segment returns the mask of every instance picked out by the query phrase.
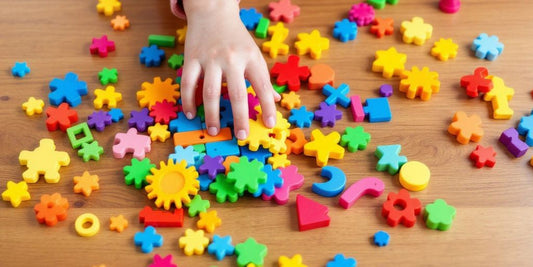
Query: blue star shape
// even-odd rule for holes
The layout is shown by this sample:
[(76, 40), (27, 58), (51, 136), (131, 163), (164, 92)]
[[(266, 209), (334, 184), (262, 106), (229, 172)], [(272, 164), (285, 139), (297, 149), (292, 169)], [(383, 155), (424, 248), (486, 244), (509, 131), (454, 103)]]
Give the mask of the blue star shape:
[(374, 236), (373, 241), (374, 239), (374, 244), (380, 247), (385, 246), (387, 246), (390, 240), (390, 236), (387, 232), (383, 231), (379, 231), (375, 233)]
[(176, 146), (175, 149), (175, 153), (169, 155), (169, 159), (173, 159), (174, 163), (178, 163), (184, 160), (186, 161), (188, 166), (195, 165), (195, 159), (201, 155), (197, 152), (197, 150), (196, 152), (192, 146), (186, 146), (188, 147), (184, 148), (181, 146)]
[(496, 59), (503, 51), (504, 45), (500, 42), (498, 37), (494, 35), (489, 37), (486, 33), (481, 33), (473, 42), (472, 46), (472, 50), (475, 51), (475, 56), (481, 59), (486, 59), (492, 61)]
[(281, 171), (278, 169), (274, 170), (272, 169), (272, 165), (268, 164), (266, 164), (263, 168), (263, 173), (264, 171), (267, 175), (267, 179), (265, 183), (261, 184), (259, 184), (258, 190), (252, 194), (254, 197), (258, 197), (262, 195), (271, 196), (275, 193), (275, 188), (280, 188), (283, 184), (283, 180), (281, 176)]
[(169, 124), (169, 128), (170, 132), (174, 133), (177, 132), (182, 132), (198, 130), (203, 130), (202, 125), (201, 118), (198, 116), (190, 120), (188, 119), (187, 118), (183, 112), (179, 112), (177, 118), (173, 120), (171, 120)]
[(533, 112), (532, 110), (531, 115), (522, 117), (519, 124), (517, 129), (519, 134), (521, 135), (525, 135), (526, 137), (525, 141), (528, 146), (533, 146)]
[(21, 78), (25, 76), (26, 74), (30, 73), (30, 68), (28, 67), (26, 62), (16, 62), (14, 67), (12, 67), (11, 71), (13, 76), (19, 77)]
[(200, 190), (203, 191), (208, 191), (209, 189), (209, 185), (215, 180), (213, 180), (206, 174), (200, 174), (197, 179), (199, 181), (200, 185)]
[(262, 163), (265, 164), (267, 159), (272, 156), (272, 153), (267, 149), (265, 149), (261, 147), (256, 151), (250, 151), (248, 147), (249, 146), (241, 146), (240, 148), (241, 156), (247, 156), (250, 161), (257, 160)]
[(337, 120), (340, 120), (342, 117), (342, 112), (336, 109), (336, 105), (329, 105), (325, 102), (321, 102), (319, 105), (319, 109), (314, 113), (314, 119), (318, 121), (321, 121), (321, 126), (324, 127), (328, 126), (330, 127), (334, 127)]
[(343, 254), (336, 254), (333, 261), (328, 262), (326, 266), (327, 267), (355, 267), (357, 264), (356, 260), (353, 258), (345, 258)]
[(314, 117), (314, 113), (310, 111), (307, 110), (306, 106), (302, 106), (298, 109), (291, 109), (291, 114), (288, 120), (291, 124), (295, 125), (300, 128), (307, 128), (311, 126), (311, 123)]
[(212, 242), (208, 247), (208, 252), (209, 254), (213, 254), (216, 256), (217, 260), (221, 261), (225, 256), (230, 256), (234, 254), (235, 248), (231, 243), (232, 241), (231, 236), (220, 237), (220, 236), (215, 234), (213, 237), (213, 241)]
[(147, 253), (148, 253), (152, 252), (153, 248), (162, 246), (163, 242), (163, 238), (161, 235), (157, 234), (155, 228), (151, 226), (149, 226), (144, 229), (144, 232), (139, 232), (135, 234), (134, 238), (134, 242), (136, 246), (141, 246), (141, 248), (142, 252)]
[(51, 105), (57, 106), (66, 101), (72, 108), (78, 106), (81, 102), (81, 96), (87, 95), (88, 91), (86, 82), (78, 80), (78, 75), (72, 72), (66, 74), (64, 79), (55, 78), (49, 83), (49, 87), (52, 92), (48, 94)]
[(260, 20), (263, 16), (262, 14), (257, 12), (255, 8), (245, 9), (244, 8), (239, 11), (239, 15), (241, 20), (247, 29), (248, 30), (254, 30), (257, 26)]
[(159, 49), (157, 45), (150, 45), (152, 46), (142, 48), (139, 58), (140, 58), (140, 63), (146, 65), (144, 66), (149, 67), (160, 66), (162, 62), (165, 58), (165, 54), (164, 50), (160, 49)]
[(392, 175), (396, 174), (399, 170), (401, 166), (407, 162), (407, 157), (403, 156), (399, 156), (401, 149), (401, 145), (383, 145), (376, 148), (375, 154), (379, 159), (378, 164), (377, 162), (376, 169), (379, 171), (388, 171)]
[(111, 117), (112, 122), (117, 122), (123, 119), (124, 117), (124, 115), (121, 109), (117, 108), (113, 108), (108, 112)]
[(135, 127), (139, 132), (143, 132), (147, 130), (148, 126), (150, 126), (154, 124), (154, 119), (148, 115), (150, 113), (149, 112), (148, 108), (143, 108), (142, 110), (138, 111), (131, 111), (130, 114), (131, 118), (128, 120), (128, 124), (130, 128)]
[(336, 89), (332, 86), (328, 84), (324, 85), (322, 91), (322, 93), (326, 96), (327, 96), (326, 100), (324, 102), (328, 104), (329, 105), (338, 104), (344, 107), (345, 108), (349, 107), (349, 106), (351, 102), (350, 98), (347, 97), (347, 95), (350, 91), (350, 89), (348, 85), (344, 83), (343, 83)]
[(348, 41), (353, 40), (356, 38), (358, 30), (357, 25), (355, 22), (351, 22), (347, 19), (342, 19), (344, 20), (338, 21), (336, 22), (334, 27), (333, 34), (334, 38), (336, 38), (343, 42), (347, 42)]

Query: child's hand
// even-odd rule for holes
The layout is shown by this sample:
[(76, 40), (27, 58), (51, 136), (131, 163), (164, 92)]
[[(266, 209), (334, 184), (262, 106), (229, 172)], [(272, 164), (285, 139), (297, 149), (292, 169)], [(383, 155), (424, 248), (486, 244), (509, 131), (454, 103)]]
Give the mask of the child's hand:
[(198, 80), (203, 73), (203, 99), (205, 114), (205, 120), (208, 134), (215, 135), (220, 131), (219, 111), (221, 83), (223, 78), (226, 80), (233, 111), (235, 136), (239, 139), (245, 139), (248, 135), (248, 111), (247, 92), (245, 84), (245, 77), (250, 81), (260, 101), (263, 121), (267, 127), (274, 127), (276, 119), (276, 109), (274, 100), (278, 101), (280, 96), (273, 90), (267, 66), (260, 51), (252, 38), (240, 20), (238, 2), (234, 0), (184, 0), (184, 7), (187, 17), (188, 27), (185, 45), (185, 57), (181, 85), (181, 95), (183, 110), (188, 118), (192, 118), (196, 115), (195, 96), (195, 89)]

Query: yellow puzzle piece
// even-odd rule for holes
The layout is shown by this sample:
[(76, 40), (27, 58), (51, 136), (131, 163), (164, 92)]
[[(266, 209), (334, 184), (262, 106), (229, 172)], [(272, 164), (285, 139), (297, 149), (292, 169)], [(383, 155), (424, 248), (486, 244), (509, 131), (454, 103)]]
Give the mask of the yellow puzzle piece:
[(113, 15), (114, 11), (120, 11), (121, 9), (121, 2), (120, 2), (117, 0), (101, 0), (97, 1), (99, 2), (96, 7), (98, 13), (102, 13), (106, 16), (110, 16)]
[(187, 26), (185, 26), (182, 28), (177, 30), (176, 32), (177, 38), (178, 36), (177, 40), (179, 44), (184, 44), (186, 39), (187, 30)]
[(30, 97), (27, 101), (22, 104), (22, 108), (26, 113), (29, 116), (31, 116), (35, 114), (41, 114), (43, 110), (44, 105), (45, 105), (43, 100), (39, 99), (35, 99), (34, 97)]
[(205, 231), (209, 233), (213, 233), (215, 229), (215, 228), (220, 226), (222, 222), (220, 218), (218, 216), (216, 210), (211, 210), (213, 211), (205, 212), (200, 212), (199, 215), (200, 218), (197, 223), (197, 227), (200, 229), (205, 229)]
[(332, 132), (326, 136), (318, 129), (316, 129), (311, 132), (311, 141), (304, 145), (304, 155), (308, 156), (312, 156), (316, 157), (317, 166), (322, 167), (327, 165), (329, 158), (338, 159), (343, 159), (345, 150), (342, 146), (338, 145), (341, 137), (339, 133), (335, 131)]
[(7, 188), (2, 194), (2, 199), (5, 201), (10, 201), (13, 207), (18, 207), (22, 201), (30, 200), (32, 198), (31, 197), (28, 191), (28, 187), (26, 182), (22, 181), (18, 183), (16, 183), (12, 181), (8, 181), (7, 184)]
[(411, 21), (403, 21), (401, 24), (401, 28), (400, 30), (403, 35), (403, 41), (408, 44), (413, 43), (417, 45), (424, 45), (425, 41), (430, 39), (432, 35), (433, 26), (429, 24), (423, 22), (425, 21), (420, 17), (413, 17)]
[(22, 150), (19, 155), (19, 161), (21, 165), (25, 165), (29, 168), (22, 175), (24, 180), (28, 183), (35, 183), (39, 180), (39, 175), (43, 174), (44, 178), (47, 183), (55, 183), (59, 182), (60, 178), (59, 170), (61, 166), (68, 166), (70, 162), (70, 158), (67, 152), (55, 151), (56, 148), (53, 139), (41, 139), (39, 147), (32, 151)]
[(329, 39), (321, 36), (319, 31), (315, 29), (310, 34), (304, 33), (299, 33), (297, 36), (298, 40), (295, 44), (297, 51), (298, 55), (304, 55), (308, 53), (310, 54), (311, 58), (316, 59), (320, 59), (322, 51), (329, 49)]
[(280, 267), (307, 267), (307, 265), (303, 264), (302, 261), (302, 257), (300, 254), (296, 254), (291, 258), (286, 257), (288, 256), (280, 256), (278, 260), (279, 266)]
[(287, 159), (287, 154), (275, 154), (267, 159), (268, 164), (271, 164), (273, 169), (276, 169), (289, 166), (291, 163), (291, 161)]
[(431, 55), (437, 58), (442, 61), (446, 61), (451, 58), (455, 58), (457, 54), (458, 49), (458, 45), (454, 43), (452, 39), (451, 38), (445, 39), (440, 37), (440, 41), (435, 42), (434, 46), (431, 51)]
[(416, 96), (420, 96), (422, 100), (426, 101), (430, 99), (433, 93), (439, 92), (440, 88), (440, 82), (438, 79), (439, 76), (437, 72), (429, 71), (429, 67), (424, 67), (420, 70), (417, 66), (413, 66), (411, 71), (404, 71), (401, 76), (402, 80), (400, 82), (399, 90), (406, 93), (406, 97), (413, 100)]
[(168, 130), (168, 125), (157, 123), (156, 125), (148, 127), (148, 134), (149, 134), (152, 141), (153, 141), (157, 140), (161, 142), (165, 142), (169, 137), (170, 139), (171, 134)]
[(115, 92), (115, 87), (113, 86), (108, 86), (104, 89), (106, 90), (99, 89), (95, 89), (94, 93), (96, 97), (96, 98), (93, 102), (95, 110), (96, 109), (100, 109), (102, 108), (104, 104), (106, 104), (108, 108), (116, 108), (117, 106), (117, 102), (122, 100), (122, 94), (117, 92)]
[(491, 101), (493, 109), (493, 119), (509, 119), (513, 116), (514, 112), (509, 106), (509, 102), (514, 95), (514, 89), (509, 87), (505, 86), (503, 79), (499, 77), (495, 76), (489, 76), (493, 83), (493, 89), (484, 95), (484, 101)]
[(376, 52), (375, 59), (372, 66), (372, 71), (377, 72), (382, 72), (384, 78), (390, 78), (394, 76), (400, 76), (404, 70), (407, 57), (406, 54), (401, 53), (397, 52), (396, 47), (391, 47), (387, 50), (379, 50)]
[(195, 231), (191, 229), (187, 229), (185, 232), (185, 235), (179, 238), (179, 247), (184, 249), (184, 253), (188, 256), (190, 256), (194, 254), (198, 255), (202, 255), (209, 243), (209, 239), (204, 236), (204, 231), (202, 230)]
[(268, 34), (271, 35), (271, 40), (263, 43), (262, 46), (262, 52), (268, 52), (271, 58), (275, 58), (279, 55), (284, 55), (288, 54), (289, 50), (289, 46), (282, 42), (287, 38), (289, 31), (280, 21), (277, 24), (268, 28)]

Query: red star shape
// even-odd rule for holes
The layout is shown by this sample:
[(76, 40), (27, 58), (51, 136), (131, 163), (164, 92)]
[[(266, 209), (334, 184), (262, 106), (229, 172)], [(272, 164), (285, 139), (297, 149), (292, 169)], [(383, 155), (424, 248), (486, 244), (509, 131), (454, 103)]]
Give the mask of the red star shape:
[(477, 145), (475, 150), (470, 154), (470, 159), (474, 161), (475, 165), (477, 168), (481, 168), (484, 166), (492, 167), (495, 165), (496, 161), (495, 159), (496, 153), (491, 146), (487, 147), (484, 147), (480, 145)]
[(468, 96), (473, 97), (477, 97), (479, 92), (488, 93), (493, 87), (492, 80), (486, 78), (488, 75), (488, 70), (483, 67), (479, 67), (475, 69), (475, 70), (473, 75), (466, 75), (461, 78), (461, 86), (466, 88), (466, 92)]
[(270, 72), (273, 77), (277, 77), (276, 83), (279, 85), (283, 85), (288, 84), (289, 90), (294, 91), (298, 91), (301, 85), (300, 81), (307, 81), (310, 75), (310, 69), (306, 66), (298, 66), (299, 61), (299, 57), (295, 55), (289, 55), (287, 63), (281, 63), (277, 62), (273, 67)]
[(78, 116), (76, 111), (70, 108), (70, 106), (66, 103), (62, 103), (57, 108), (51, 107), (47, 107), (46, 114), (48, 117), (46, 121), (46, 124), (49, 131), (53, 131), (57, 130), (58, 126), (62, 131), (66, 131), (66, 129), (70, 127), (72, 123), (78, 121)]

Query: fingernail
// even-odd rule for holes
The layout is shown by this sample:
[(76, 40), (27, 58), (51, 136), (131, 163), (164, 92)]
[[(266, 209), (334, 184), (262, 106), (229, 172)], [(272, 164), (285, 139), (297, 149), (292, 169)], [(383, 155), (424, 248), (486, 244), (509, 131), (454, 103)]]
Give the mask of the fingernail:
[(246, 131), (242, 130), (239, 130), (237, 133), (237, 137), (239, 140), (243, 140), (246, 139), (247, 136)]
[(216, 136), (218, 133), (218, 128), (216, 127), (208, 127), (208, 131), (207, 129), (208, 134), (212, 136)]
[(268, 126), (266, 127), (271, 128), (275, 126), (275, 118), (272, 116), (270, 116), (270, 118), (269, 116), (265, 122), (265, 126)]
[(190, 120), (194, 118), (192, 114), (193, 113), (188, 112), (185, 114), (188, 119)]

